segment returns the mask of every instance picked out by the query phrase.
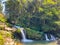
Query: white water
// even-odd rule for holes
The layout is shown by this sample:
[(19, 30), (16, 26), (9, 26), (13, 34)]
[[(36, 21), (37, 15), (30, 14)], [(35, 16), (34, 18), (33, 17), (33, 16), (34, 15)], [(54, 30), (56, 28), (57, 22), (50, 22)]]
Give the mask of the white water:
[(52, 35), (50, 33), (51, 39), (49, 39), (46, 33), (45, 36), (46, 41), (55, 41), (57, 39)]
[(50, 35), (51, 37), (50, 41), (51, 40), (56, 40), (56, 39), (53, 35)]
[(26, 38), (26, 37), (23, 31), (24, 31), (24, 28), (20, 28), (20, 32), (21, 30), (23, 40), (27, 39)]
[(24, 28), (17, 26), (13, 26), (15, 27), (19, 29), (20, 29), (22, 36), (22, 42), (33, 42), (33, 40), (31, 40), (27, 39), (24, 32)]
[(5, 2), (8, 0), (2, 0), (2, 6), (3, 8), (2, 13), (5, 14)]
[(48, 38), (47, 34), (45, 34), (45, 37), (46, 41), (50, 41)]

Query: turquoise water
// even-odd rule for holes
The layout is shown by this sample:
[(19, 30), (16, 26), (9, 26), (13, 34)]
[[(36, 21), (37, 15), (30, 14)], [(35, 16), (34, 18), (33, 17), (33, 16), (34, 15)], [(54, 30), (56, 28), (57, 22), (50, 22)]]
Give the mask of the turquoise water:
[(27, 42), (28, 43), (23, 43), (23, 45), (57, 45), (57, 42), (55, 41), (51, 42), (41, 41), (37, 41), (33, 42), (29, 42), (31, 43)]

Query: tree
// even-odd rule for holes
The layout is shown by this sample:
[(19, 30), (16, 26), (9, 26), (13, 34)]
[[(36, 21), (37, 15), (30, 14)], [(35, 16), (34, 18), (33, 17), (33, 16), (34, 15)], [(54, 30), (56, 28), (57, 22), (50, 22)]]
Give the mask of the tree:
[[(26, 28), (27, 27), (35, 30), (44, 32), (55, 31), (60, 28), (57, 27), (59, 27), (60, 17), (60, 9), (59, 11), (60, 7), (59, 3), (56, 2), (60, 2), (59, 0), (58, 1), (52, 0), (40, 0), (42, 1), (38, 0), (31, 0), (33, 1), (25, 0), (12, 0), (14, 1), (10, 0), (6, 3), (7, 16), (8, 14), (9, 16), (8, 20), (9, 18), (11, 22), (17, 24), (15, 25), (19, 25), (22, 26)], [(13, 7), (14, 7), (14, 8), (13, 9)], [(13, 17), (14, 17), (14, 18), (13, 19)]]
[[(6, 12), (7, 16), (5, 16), (9, 19), (10, 19), (11, 22), (15, 22), (18, 18), (19, 14), (19, 2), (16, 0), (8, 0), (6, 3)], [(15, 18), (12, 18), (13, 17)]]

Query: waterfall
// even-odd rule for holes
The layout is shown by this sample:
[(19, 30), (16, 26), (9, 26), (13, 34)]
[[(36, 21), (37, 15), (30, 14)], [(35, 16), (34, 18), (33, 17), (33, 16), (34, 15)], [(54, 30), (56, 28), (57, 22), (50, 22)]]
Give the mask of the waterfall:
[(2, 0), (2, 6), (3, 8), (2, 13), (5, 14), (5, 2), (8, 0)]
[(46, 41), (50, 41), (48, 38), (47, 34), (45, 34)]
[(27, 39), (26, 38), (26, 37), (23, 31), (24, 31), (24, 28), (20, 28), (20, 32), (21, 30), (23, 40)]
[(24, 32), (24, 28), (23, 28), (19, 26), (13, 26), (16, 28), (20, 29), (22, 36), (22, 42), (33, 42), (33, 40), (31, 40), (27, 39)]
[(57, 39), (52, 35), (50, 33), (50, 37), (52, 38), (49, 39), (46, 33), (45, 36), (46, 41), (55, 41)]
[(51, 39), (49, 40), (56, 40), (56, 38), (52, 35), (50, 33)]

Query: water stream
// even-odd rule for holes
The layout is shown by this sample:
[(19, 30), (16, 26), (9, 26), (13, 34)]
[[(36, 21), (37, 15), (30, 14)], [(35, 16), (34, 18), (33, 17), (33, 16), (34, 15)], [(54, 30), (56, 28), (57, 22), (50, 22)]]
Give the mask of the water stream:
[(3, 10), (2, 8), (2, 13), (5, 14), (5, 2), (8, 0), (2, 0), (2, 4)]
[(49, 40), (56, 40), (56, 38), (52, 35), (50, 33), (51, 39)]
[(56, 39), (51, 33), (50, 36), (52, 38), (49, 39), (46, 33), (45, 36), (46, 41), (55, 41)]
[(48, 38), (47, 34), (45, 34), (46, 41), (50, 41)]
[(33, 40), (31, 40), (27, 39), (24, 32), (24, 28), (23, 28), (19, 26), (13, 26), (15, 27), (19, 29), (20, 29), (22, 36), (22, 42), (33, 42)]

